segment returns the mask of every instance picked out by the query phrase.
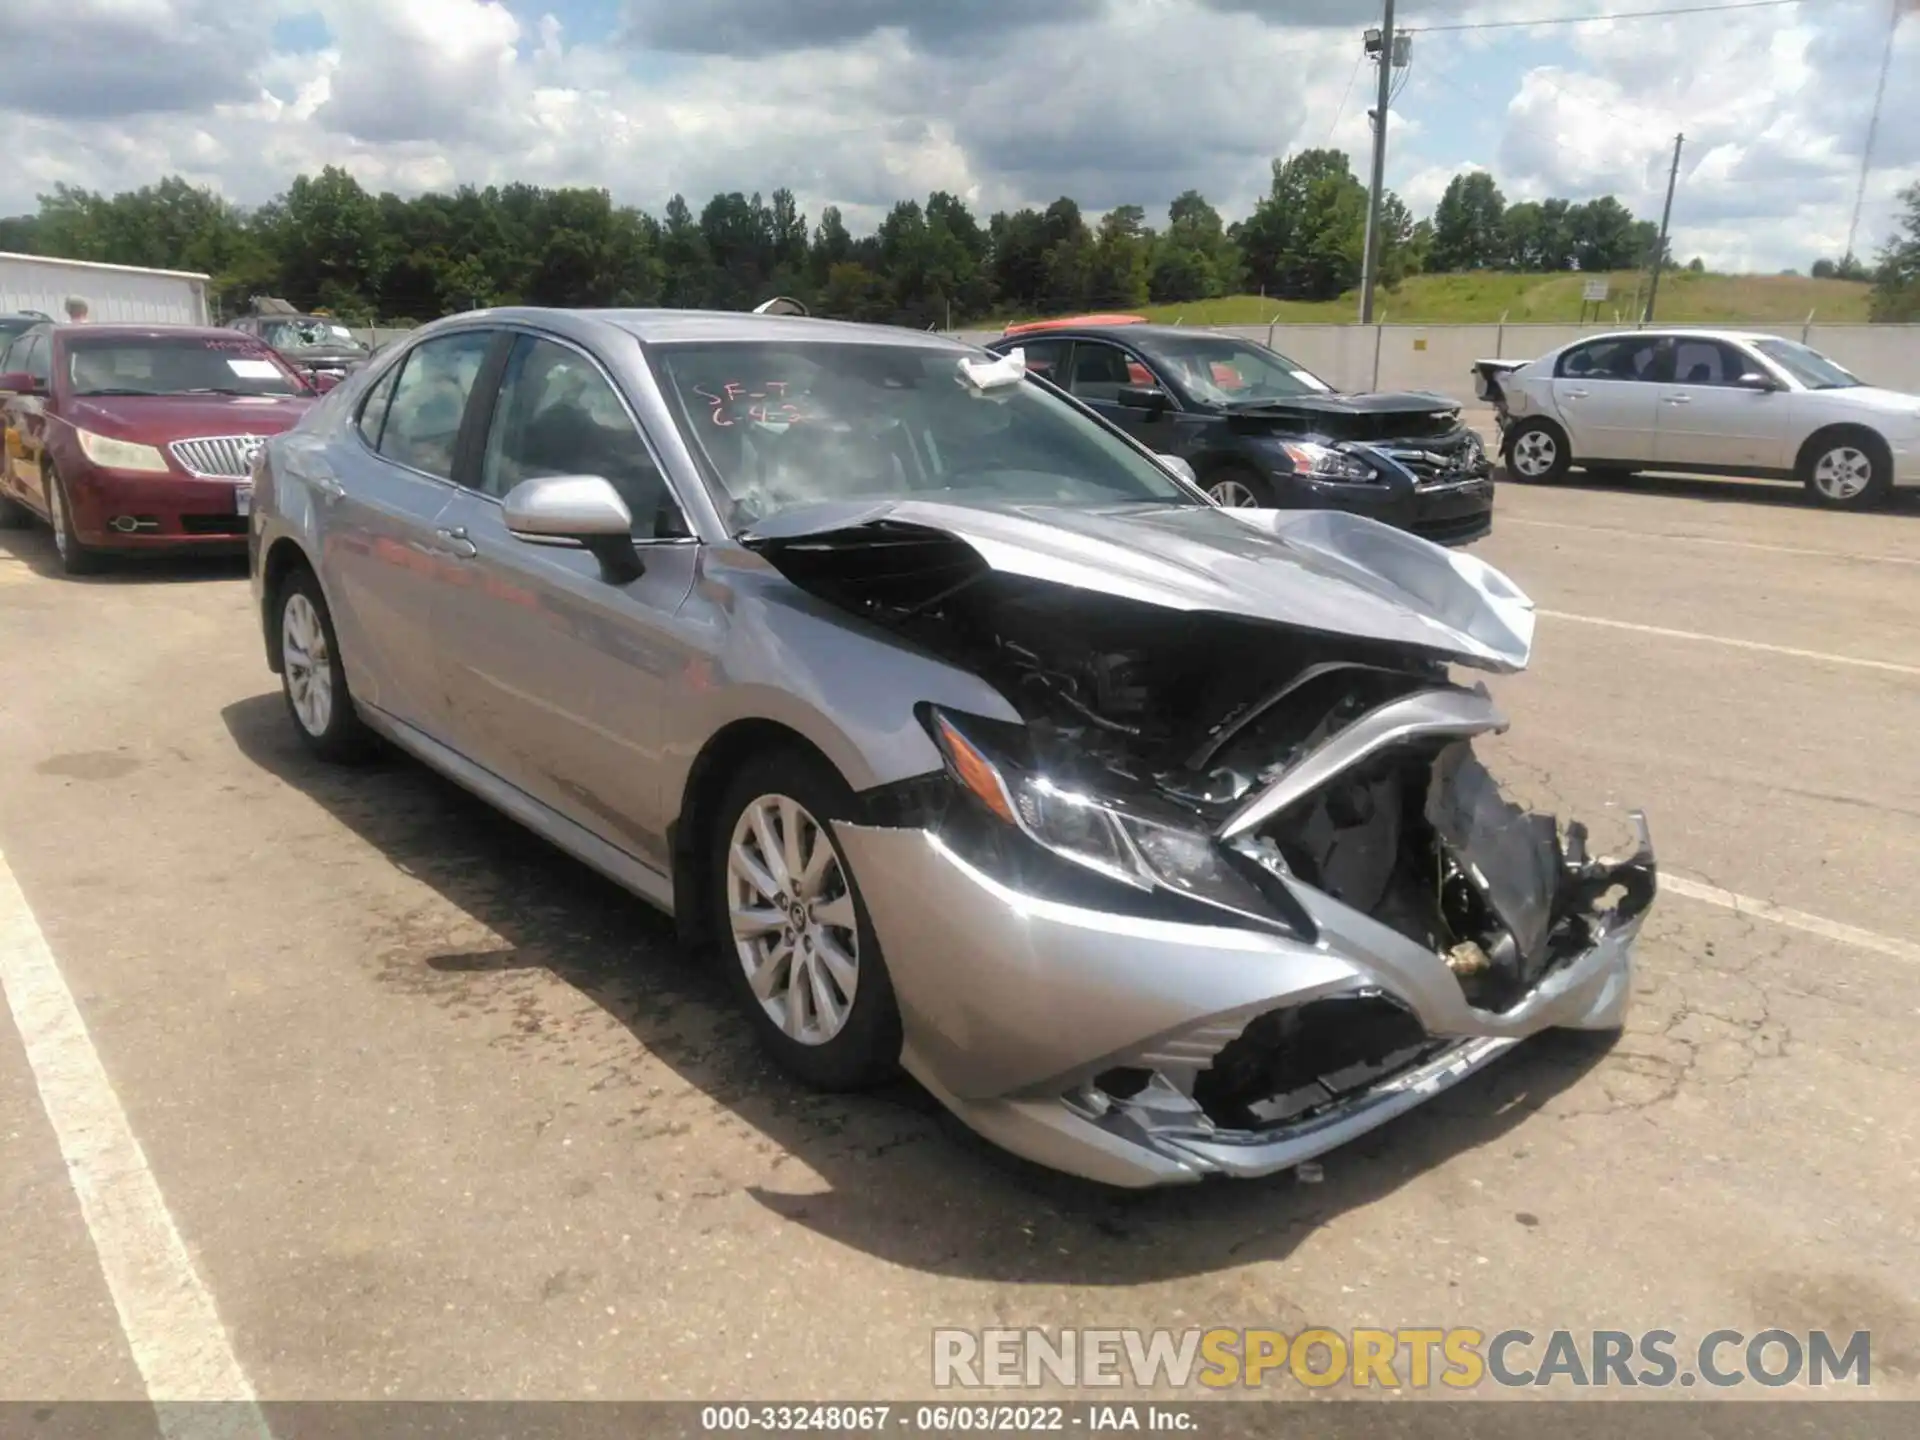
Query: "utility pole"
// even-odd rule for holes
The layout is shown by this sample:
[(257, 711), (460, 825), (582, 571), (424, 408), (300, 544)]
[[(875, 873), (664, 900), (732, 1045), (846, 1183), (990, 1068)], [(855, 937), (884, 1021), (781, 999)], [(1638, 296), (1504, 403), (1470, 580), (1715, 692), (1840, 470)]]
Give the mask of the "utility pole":
[(1684, 139), (1684, 134), (1676, 136), (1673, 160), (1653, 266), (1643, 323), (1653, 323), (1659, 284), (1667, 248), (1670, 219)]
[(1390, 91), (1395, 57), (1394, 0), (1385, 0), (1378, 58), (1379, 73), (1377, 107), (1373, 113), (1374, 135), (1370, 191), (1363, 252), (1360, 323), (1372, 324), (1374, 316), (1374, 290), (1378, 269), (1377, 260), (1378, 232), (1383, 193)]

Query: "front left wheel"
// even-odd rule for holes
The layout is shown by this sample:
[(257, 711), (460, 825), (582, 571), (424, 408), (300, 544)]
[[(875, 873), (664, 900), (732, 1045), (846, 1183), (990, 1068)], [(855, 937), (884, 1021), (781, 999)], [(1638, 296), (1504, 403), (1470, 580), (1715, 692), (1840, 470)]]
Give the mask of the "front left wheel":
[(901, 1050), (901, 1023), (887, 969), (848, 860), (833, 835), (833, 821), (853, 818), (858, 806), (852, 791), (833, 769), (806, 751), (781, 749), (748, 761), (728, 786), (714, 818), (708, 855), (714, 924), (729, 984), (763, 1046), (784, 1069), (813, 1087), (834, 1092), (866, 1088), (893, 1075)]
[(53, 532), (57, 556), (64, 573), (70, 576), (82, 576), (95, 573), (102, 567), (99, 552), (85, 545), (78, 537), (73, 517), (70, 498), (63, 479), (49, 466), (47, 473), (47, 494), (50, 524)]

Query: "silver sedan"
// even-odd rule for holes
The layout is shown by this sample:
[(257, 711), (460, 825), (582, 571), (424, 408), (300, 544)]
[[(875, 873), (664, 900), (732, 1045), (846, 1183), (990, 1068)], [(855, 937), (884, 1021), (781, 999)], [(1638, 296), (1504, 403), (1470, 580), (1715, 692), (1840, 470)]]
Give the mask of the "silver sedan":
[(1510, 673), (1528, 663), (1534, 615), (1526, 595), (1489, 565), (1357, 516), (1219, 508), (1168, 463), (1006, 358), (923, 334), (778, 315), (498, 310), (442, 320), (380, 355), (266, 448), (253, 477), (252, 572), (267, 654), (300, 737), (322, 758), (350, 762), (383, 741), (413, 754), (675, 917), (686, 943), (716, 957), (763, 1042), (789, 1073), (814, 1086), (850, 1089), (903, 1068), (982, 1135), (1044, 1164), (1127, 1187), (1285, 1170), (1417, 1105), (1541, 1029), (1620, 1027), (1630, 991), (1632, 946), (1655, 892), (1650, 846), (1611, 862), (1588, 855), (1584, 830), (1509, 804), (1470, 746), (1507, 723), (1482, 687), (1458, 684), (1451, 666)]

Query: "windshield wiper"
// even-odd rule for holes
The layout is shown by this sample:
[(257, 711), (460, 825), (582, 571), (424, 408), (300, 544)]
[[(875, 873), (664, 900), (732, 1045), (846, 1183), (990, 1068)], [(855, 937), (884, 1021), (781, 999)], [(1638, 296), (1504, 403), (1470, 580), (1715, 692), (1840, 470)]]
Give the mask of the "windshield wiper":
[(74, 392), (78, 398), (134, 396), (143, 397), (153, 397), (165, 392), (122, 387), (106, 387)]
[(188, 389), (167, 393), (186, 395), (256, 396), (264, 394), (283, 394), (292, 392), (262, 392), (231, 387), (194, 387)]

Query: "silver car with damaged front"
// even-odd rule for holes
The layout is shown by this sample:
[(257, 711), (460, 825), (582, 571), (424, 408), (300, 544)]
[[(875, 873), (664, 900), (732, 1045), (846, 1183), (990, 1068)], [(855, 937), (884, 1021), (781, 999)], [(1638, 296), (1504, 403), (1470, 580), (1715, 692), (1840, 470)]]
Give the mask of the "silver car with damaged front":
[(1508, 724), (1482, 686), (1458, 683), (1454, 668), (1514, 673), (1531, 655), (1532, 604), (1497, 570), (1389, 527), (1338, 513), (1228, 510), (1090, 411), (1025, 378), (1024, 366), (928, 335), (778, 316), (501, 310), (430, 325), (326, 398), (298, 432), (273, 442), (256, 475), (253, 569), (269, 664), (284, 676), (293, 724), (319, 755), (350, 760), (384, 736), (676, 916), (687, 943), (715, 955), (760, 1038), (791, 1073), (817, 1087), (853, 1088), (903, 1066), (976, 1130), (1021, 1155), (1108, 1183), (1136, 1186), (1287, 1169), (1409, 1109), (1544, 1028), (1617, 1029), (1630, 995), (1631, 949), (1656, 889), (1645, 825), (1625, 859), (1591, 858), (1584, 829), (1510, 804), (1471, 748)]

